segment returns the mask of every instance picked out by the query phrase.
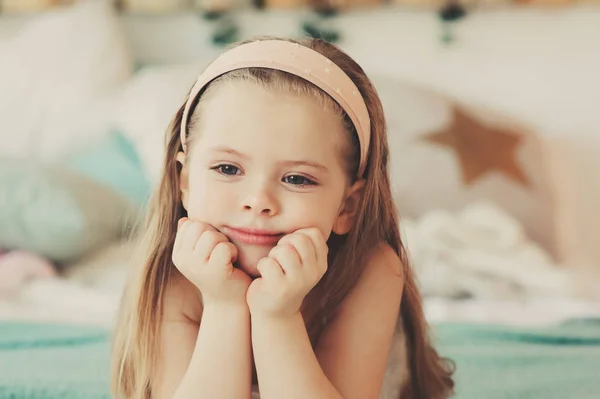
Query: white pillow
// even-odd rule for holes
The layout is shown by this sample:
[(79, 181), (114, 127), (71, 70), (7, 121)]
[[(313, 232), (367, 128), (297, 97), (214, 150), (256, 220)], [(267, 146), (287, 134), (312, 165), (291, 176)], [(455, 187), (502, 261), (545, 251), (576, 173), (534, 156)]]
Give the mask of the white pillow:
[(165, 145), (165, 137), (166, 129), (194, 83), (198, 75), (203, 70), (204, 64), (202, 62), (188, 64), (146, 67), (136, 74), (125, 89), (120, 100), (116, 114), (116, 124), (129, 138), (135, 145), (144, 165), (145, 171), (152, 185), (157, 184), (162, 169)]
[(18, 31), (0, 41), (0, 85), (2, 92), (0, 99), (0, 155), (35, 157), (48, 160), (56, 160), (64, 153), (89, 142), (107, 131), (111, 119), (109, 96), (130, 77), (133, 67), (132, 57), (126, 41), (119, 28), (119, 23), (109, 2), (104, 0), (83, 0), (70, 7), (62, 8), (33, 17)]

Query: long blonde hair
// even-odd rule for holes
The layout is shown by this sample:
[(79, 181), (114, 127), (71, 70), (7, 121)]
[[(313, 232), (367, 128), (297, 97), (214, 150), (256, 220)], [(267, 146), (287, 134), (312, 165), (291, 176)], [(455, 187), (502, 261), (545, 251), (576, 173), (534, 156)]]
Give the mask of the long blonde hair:
[[(338, 307), (359, 279), (368, 256), (382, 242), (389, 244), (402, 260), (405, 284), (401, 308), (401, 315), (405, 329), (411, 380), (402, 394), (402, 398), (429, 399), (447, 398), (451, 394), (453, 387), (451, 363), (440, 358), (430, 344), (420, 297), (399, 231), (397, 212), (392, 196), (388, 168), (389, 153), (385, 119), (381, 102), (374, 87), (360, 66), (337, 47), (321, 40), (308, 39), (297, 42), (322, 54), (338, 65), (353, 80), (366, 102), (371, 120), (371, 141), (365, 173), (366, 184), (355, 223), (350, 232), (344, 236), (332, 235), (329, 240), (329, 267), (327, 273), (308, 296), (305, 317), (308, 333), (314, 346), (335, 315)], [(160, 335), (163, 295), (175, 270), (171, 258), (178, 220), (187, 215), (181, 203), (179, 180), (180, 165), (176, 161), (176, 154), (182, 149), (179, 135), (183, 104), (174, 117), (167, 132), (166, 153), (162, 177), (148, 209), (142, 249), (142, 259), (138, 262), (125, 291), (114, 336), (112, 370), (112, 391), (114, 396), (135, 399), (150, 398), (150, 384), (160, 352)], [(355, 176), (358, 167), (359, 145), (352, 123), (339, 106), (321, 91), (302, 79), (280, 71), (255, 68), (249, 68), (228, 73), (212, 82), (207, 91), (224, 80), (243, 79), (254, 81), (267, 87), (288, 90), (298, 94), (311, 95), (320, 100), (323, 105), (339, 113), (349, 133), (345, 154), (349, 176)]]

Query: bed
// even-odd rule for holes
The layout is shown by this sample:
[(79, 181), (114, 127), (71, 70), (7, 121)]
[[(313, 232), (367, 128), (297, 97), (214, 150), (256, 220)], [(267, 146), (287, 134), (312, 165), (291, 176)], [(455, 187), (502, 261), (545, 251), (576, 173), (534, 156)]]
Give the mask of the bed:
[[(448, 99), (407, 88), (387, 66), (377, 81), (385, 106), (409, 106), (407, 99), (418, 98), (408, 114), (422, 119), (409, 120), (403, 113), (389, 112), (399, 118), (390, 118), (393, 157), (404, 162), (396, 165), (394, 181), (401, 209), (407, 211), (401, 225), (425, 299), (425, 311), (441, 353), (457, 361), (457, 399), (499, 398), (598, 398), (600, 394), (600, 280), (557, 261), (527, 235), (538, 235), (543, 243), (561, 242), (557, 232), (569, 232), (572, 219), (566, 209), (551, 210), (549, 204), (575, 203), (520, 188), (498, 176), (468, 190), (462, 188), (450, 153), (424, 145), (402, 131), (416, 135), (452, 106)], [(156, 183), (162, 157), (162, 131), (206, 59), (173, 66), (144, 68), (136, 73), (131, 53), (113, 15), (97, 2), (82, 2), (79, 6), (26, 27), (13, 42), (2, 43), (0, 70), (0, 87), (14, 94), (7, 103), (1, 103), (0, 133), (10, 132), (10, 140), (0, 140), (0, 155), (12, 153), (34, 154), (45, 161), (68, 160), (70, 166), (111, 187), (138, 205), (144, 200), (148, 184)], [(97, 218), (87, 218), (84, 233), (72, 232), (67, 250), (78, 253), (61, 266), (59, 276), (30, 280), (15, 293), (0, 296), (0, 399), (108, 398), (108, 367), (111, 332), (136, 241), (112, 240), (116, 226), (101, 224)], [(439, 195), (431, 183), (436, 179), (418, 179), (413, 173), (401, 174), (403, 170), (427, 172), (434, 165), (423, 157), (431, 155), (452, 195)], [(86, 213), (106, 217), (106, 212), (122, 212), (124, 207), (116, 203), (110, 208), (87, 207)], [(56, 92), (67, 86), (73, 90), (61, 96), (61, 106), (54, 106)], [(16, 112), (12, 104), (30, 104), (26, 114)], [(49, 256), (67, 256), (50, 251), (55, 247), (40, 244), (40, 252), (50, 249)], [(49, 217), (43, 239), (53, 238)], [(107, 131), (117, 127), (120, 133), (103, 141)], [(528, 171), (538, 177), (544, 174), (530, 164)], [(55, 196), (59, 188), (49, 185), (46, 192)], [(37, 216), (53, 216), (47, 209), (41, 209)], [(565, 243), (585, 242), (572, 235)], [(41, 87), (45, 90), (27, 92), (21, 88)], [(34, 103), (25, 97), (32, 93), (38, 94)], [(25, 68), (15, 60), (26, 60), (30, 69)], [(80, 237), (94, 238), (94, 243), (80, 241)], [(529, 215), (533, 218), (526, 227), (523, 222)], [(514, 192), (519, 202), (506, 197)], [(133, 147), (139, 159), (130, 158)], [(155, 55), (147, 48), (146, 59)], [(37, 51), (41, 44), (48, 51)], [(348, 48), (362, 51), (350, 43)], [(142, 173), (150, 182), (142, 182)], [(66, 157), (65, 148), (73, 150)]]

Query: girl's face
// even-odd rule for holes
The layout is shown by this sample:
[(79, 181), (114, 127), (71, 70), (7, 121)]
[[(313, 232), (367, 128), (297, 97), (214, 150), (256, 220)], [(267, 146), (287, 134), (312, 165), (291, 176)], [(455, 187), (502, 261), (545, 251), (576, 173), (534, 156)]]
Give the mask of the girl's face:
[(327, 239), (331, 232), (344, 235), (349, 231), (360, 193), (362, 181), (351, 186), (342, 161), (342, 147), (346, 138), (341, 121), (312, 98), (281, 92), (268, 90), (251, 82), (236, 81), (220, 84), (200, 106), (201, 117), (193, 128), (194, 137), (189, 155), (181, 174), (181, 182), (183, 202), (190, 218), (211, 225), (226, 235), (239, 251), (237, 266), (254, 278), (258, 276), (256, 265), (277, 244), (278, 238), (302, 228), (317, 227)]

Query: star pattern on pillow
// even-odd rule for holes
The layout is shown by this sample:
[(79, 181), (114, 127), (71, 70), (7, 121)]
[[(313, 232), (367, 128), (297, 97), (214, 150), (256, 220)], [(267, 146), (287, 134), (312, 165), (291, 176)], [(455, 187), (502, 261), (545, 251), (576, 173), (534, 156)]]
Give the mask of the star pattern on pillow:
[(522, 136), (515, 132), (502, 128), (484, 125), (459, 107), (454, 107), (452, 121), (441, 130), (430, 133), (423, 137), (428, 142), (447, 147), (453, 151), (459, 163), (464, 184), (469, 185), (489, 174), (496, 172), (501, 173), (516, 182), (524, 186), (530, 186), (530, 181), (516, 158), (516, 152), (521, 143)]

